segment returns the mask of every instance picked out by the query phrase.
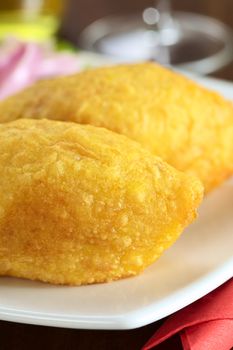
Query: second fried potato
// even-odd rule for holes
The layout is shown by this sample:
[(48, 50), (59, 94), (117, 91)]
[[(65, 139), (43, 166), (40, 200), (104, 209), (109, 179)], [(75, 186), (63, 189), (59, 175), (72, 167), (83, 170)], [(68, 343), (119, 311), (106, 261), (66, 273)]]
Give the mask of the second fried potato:
[(0, 122), (8, 121), (20, 118), (44, 118), (70, 121), (104, 127), (127, 136), (139, 142), (146, 148), (161, 157), (176, 168), (199, 177), (204, 184), (207, 192), (218, 185), (233, 172), (233, 108), (231, 103), (226, 101), (220, 96), (201, 87), (184, 77), (158, 65), (150, 63), (140, 64), (99, 68), (82, 72), (73, 76), (54, 79), (39, 82), (32, 87), (0, 104)]

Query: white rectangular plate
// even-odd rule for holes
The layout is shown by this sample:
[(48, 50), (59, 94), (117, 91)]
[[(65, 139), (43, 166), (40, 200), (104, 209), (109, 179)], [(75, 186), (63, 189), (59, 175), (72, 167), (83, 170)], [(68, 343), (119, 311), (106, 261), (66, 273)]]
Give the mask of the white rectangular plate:
[[(233, 182), (229, 181), (206, 197), (199, 211), (200, 215), (194, 224), (187, 229), (179, 240), (155, 263), (139, 276), (107, 284), (94, 285), (79, 287), (54, 286), (32, 281), (9, 278), (0, 278), (0, 319), (4, 320), (34, 324), (74, 328), (99, 329), (130, 329), (139, 327), (160, 319), (174, 312), (191, 303), (217, 287), (233, 276)], [(233, 98), (233, 84), (213, 79), (201, 78), (194, 78), (204, 85), (218, 91), (228, 98)]]

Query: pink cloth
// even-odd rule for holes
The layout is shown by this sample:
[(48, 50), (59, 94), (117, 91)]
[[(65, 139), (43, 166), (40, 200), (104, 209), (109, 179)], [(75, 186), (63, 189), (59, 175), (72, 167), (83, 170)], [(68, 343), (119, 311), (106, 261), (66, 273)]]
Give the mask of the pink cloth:
[(20, 90), (35, 82), (36, 80), (52, 76), (71, 74), (81, 69), (76, 55), (69, 53), (54, 52), (51, 50), (46, 49), (41, 45), (34, 43), (28, 43), (20, 42), (14, 39), (7, 39), (0, 47), (0, 99), (3, 99), (10, 95), (15, 93)]
[(181, 339), (184, 350), (229, 350), (233, 348), (233, 278), (212, 292), (195, 302), (181, 310), (170, 316), (145, 345), (142, 350), (156, 349), (156, 346), (176, 334), (179, 334)]

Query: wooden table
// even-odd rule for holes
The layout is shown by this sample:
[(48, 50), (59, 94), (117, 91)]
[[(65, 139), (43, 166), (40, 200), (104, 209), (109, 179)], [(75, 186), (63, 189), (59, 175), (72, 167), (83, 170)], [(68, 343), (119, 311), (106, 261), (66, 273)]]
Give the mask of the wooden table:
[[(163, 320), (135, 330), (123, 331), (100, 331), (78, 330), (55, 328), (19, 324), (7, 322), (0, 322), (0, 350), (84, 350), (139, 350), (141, 347), (162, 323)], [(141, 9), (146, 6), (151, 4), (151, 0), (119, 0), (115, 1), (103, 0), (70, 0), (70, 8), (67, 12), (64, 21), (62, 34), (75, 42), (77, 37), (77, 33), (94, 20), (111, 13), (122, 13)], [(229, 25), (233, 28), (233, 0), (174, 0), (173, 3), (175, 9), (192, 11), (201, 13), (218, 18)], [(233, 80), (233, 63), (218, 72), (214, 76), (225, 79)], [(159, 349), (170, 350), (181, 348), (180, 342), (178, 338), (174, 338), (173, 340), (157, 348)]]
[[(0, 321), (0, 349), (3, 350), (132, 350), (140, 350), (141, 348), (159, 327), (163, 321), (156, 322), (150, 325), (133, 330), (121, 331), (108, 331), (78, 330), (28, 325)], [(156, 350), (173, 350), (182, 349), (180, 340), (177, 336), (157, 347)]]

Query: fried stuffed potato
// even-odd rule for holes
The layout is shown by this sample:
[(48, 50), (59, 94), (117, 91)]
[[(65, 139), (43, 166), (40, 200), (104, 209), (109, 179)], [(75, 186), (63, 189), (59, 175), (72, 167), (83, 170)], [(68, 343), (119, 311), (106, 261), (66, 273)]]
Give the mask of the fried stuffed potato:
[(16, 276), (59, 284), (77, 285), (109, 281), (137, 274), (154, 261), (176, 240), (183, 230), (196, 216), (196, 209), (201, 200), (203, 189), (199, 181), (174, 169), (142, 148), (139, 144), (123, 136), (101, 128), (57, 121), (20, 119), (0, 126), (0, 275)]
[(44, 118), (70, 121), (104, 127), (127, 136), (139, 142), (146, 148), (178, 169), (199, 177), (204, 184), (207, 192), (218, 185), (233, 172), (233, 108), (231, 103), (226, 101), (216, 93), (208, 91), (186, 78), (180, 75), (153, 63), (127, 65), (99, 68), (85, 71), (73, 76), (54, 79), (39, 82), (30, 88), (0, 103), (0, 122), (10, 121), (20, 118)]

